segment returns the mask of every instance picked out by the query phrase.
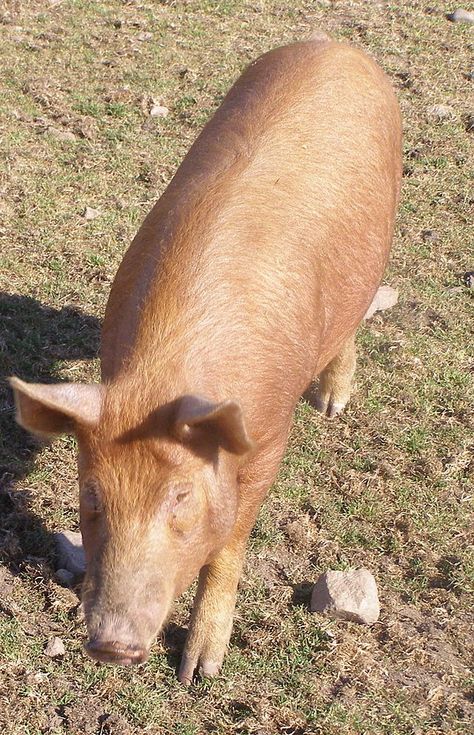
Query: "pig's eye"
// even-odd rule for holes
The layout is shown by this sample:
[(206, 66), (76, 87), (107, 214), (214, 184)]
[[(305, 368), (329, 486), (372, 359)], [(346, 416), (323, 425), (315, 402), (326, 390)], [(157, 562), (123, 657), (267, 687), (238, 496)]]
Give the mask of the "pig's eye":
[(186, 532), (193, 524), (195, 520), (195, 508), (193, 488), (192, 484), (183, 483), (171, 488), (170, 497), (170, 522), (172, 527), (179, 532)]
[(176, 485), (173, 485), (170, 489), (170, 507), (172, 512), (178, 510), (182, 507), (186, 505), (189, 500), (191, 496), (192, 490), (192, 484), (184, 483), (180, 483)]
[(86, 511), (92, 514), (98, 514), (101, 510), (101, 501), (99, 484), (95, 481), (88, 481), (83, 487), (81, 497), (82, 502)]

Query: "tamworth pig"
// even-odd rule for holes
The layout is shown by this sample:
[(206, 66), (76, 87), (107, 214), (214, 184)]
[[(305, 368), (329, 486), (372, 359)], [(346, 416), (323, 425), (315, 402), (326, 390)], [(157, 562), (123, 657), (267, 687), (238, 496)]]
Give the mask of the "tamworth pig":
[(175, 599), (199, 574), (199, 584), (179, 674), (180, 680), (188, 684), (197, 670), (205, 676), (218, 673), (230, 637), (235, 598), (247, 540), (264, 497), (273, 482), (284, 451), (295, 405), (313, 378), (319, 375), (319, 408), (331, 416), (347, 403), (355, 362), (354, 334), (381, 281), (391, 242), (401, 171), (401, 130), (399, 110), (392, 88), (379, 67), (361, 51), (323, 36), (270, 51), (248, 67), (194, 143), (169, 186), (145, 220), (119, 268), (107, 306), (102, 339), (102, 383), (98, 385), (38, 385), (12, 379), (19, 423), (38, 434), (75, 433), (79, 447), (80, 519), (87, 564), (83, 601), (89, 637), (86, 651), (99, 661), (127, 664), (143, 662)]

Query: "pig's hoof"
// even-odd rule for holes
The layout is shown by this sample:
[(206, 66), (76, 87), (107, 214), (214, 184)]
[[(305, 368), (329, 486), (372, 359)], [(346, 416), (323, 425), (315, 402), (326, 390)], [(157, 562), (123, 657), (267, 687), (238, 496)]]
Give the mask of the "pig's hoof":
[(194, 656), (184, 653), (181, 662), (178, 674), (178, 678), (181, 683), (187, 686), (191, 685), (196, 678), (208, 678), (216, 676), (219, 672), (221, 667), (221, 663), (216, 661), (202, 659), (198, 656)]
[(324, 396), (317, 394), (314, 400), (314, 404), (313, 404), (317, 411), (329, 418), (332, 418), (341, 413), (344, 409), (347, 403), (347, 400), (335, 400), (330, 396)]

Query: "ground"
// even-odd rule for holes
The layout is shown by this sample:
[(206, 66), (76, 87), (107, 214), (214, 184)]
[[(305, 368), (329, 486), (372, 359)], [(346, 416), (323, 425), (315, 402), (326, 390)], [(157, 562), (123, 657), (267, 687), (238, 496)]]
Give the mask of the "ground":
[[(142, 219), (166, 185), (193, 138), (245, 64), (272, 46), (304, 37), (317, 27), (365, 48), (380, 62), (397, 88), (404, 119), (404, 183), (391, 263), (384, 281), (399, 289), (399, 305), (370, 320), (359, 332), (357, 388), (347, 413), (330, 423), (303, 401), (298, 407), (286, 458), (253, 533), (241, 586), (233, 635), (222, 677), (184, 689), (174, 676), (192, 598), (191, 591), (178, 601), (168, 629), (146, 665), (132, 670), (99, 665), (86, 658), (82, 648), (85, 633), (75, 593), (56, 584), (52, 532), (78, 526), (74, 443), (69, 437), (41, 447), (14, 425), (11, 395), (2, 381), (0, 451), (0, 728), (8, 735), (89, 735), (237, 733), (241, 735), (423, 735), (472, 733), (474, 715), (472, 605), (474, 560), (472, 542), (473, 446), (473, 290), (464, 274), (474, 270), (472, 191), (472, 26), (449, 22), (444, 15), (456, 7), (440, 2), (337, 0), (170, 1), (4, 0), (0, 8), (1, 59), (0, 148), (4, 163), (0, 175), (0, 372), (32, 380), (96, 379), (99, 326), (110, 285), (124, 251)], [(311, 585), (325, 569), (368, 567), (377, 578), (382, 606), (381, 620), (371, 628), (326, 619), (308, 612)], [(53, 635), (62, 638), (67, 653), (61, 658), (49, 659), (43, 650)], [(167, 118), (148, 115), (154, 101), (170, 109)], [(86, 206), (99, 212), (93, 220), (83, 217)], [(430, 108), (442, 104), (449, 108), (442, 117)]]

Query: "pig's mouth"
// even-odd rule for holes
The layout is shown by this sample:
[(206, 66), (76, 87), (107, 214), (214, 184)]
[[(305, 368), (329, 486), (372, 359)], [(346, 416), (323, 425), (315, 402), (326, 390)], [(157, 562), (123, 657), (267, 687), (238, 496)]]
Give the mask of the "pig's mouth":
[(146, 649), (136, 648), (123, 645), (116, 641), (101, 641), (96, 639), (88, 642), (85, 646), (86, 650), (90, 657), (103, 663), (109, 663), (125, 666), (144, 663), (148, 658), (150, 652)]

